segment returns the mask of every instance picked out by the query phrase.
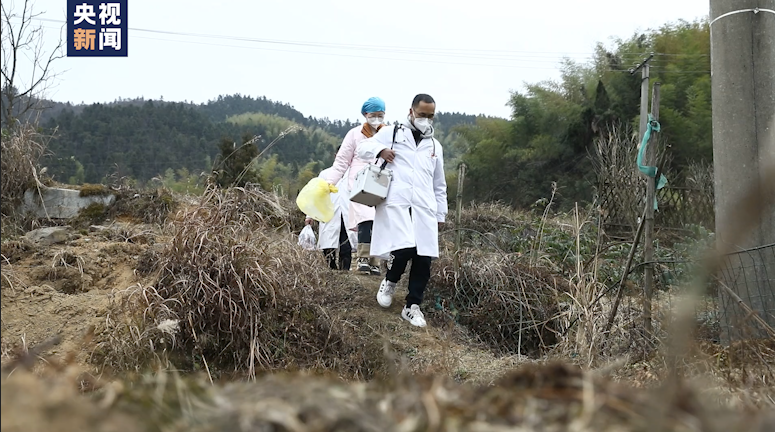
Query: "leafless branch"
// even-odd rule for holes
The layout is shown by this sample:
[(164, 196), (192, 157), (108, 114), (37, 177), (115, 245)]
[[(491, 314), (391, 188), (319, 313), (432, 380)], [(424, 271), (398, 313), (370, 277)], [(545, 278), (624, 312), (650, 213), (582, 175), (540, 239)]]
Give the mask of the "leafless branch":
[[(47, 50), (44, 41), (43, 25), (34, 26), (32, 22), (42, 15), (42, 12), (34, 12), (34, 2), (25, 0), (20, 12), (14, 9), (14, 3), (4, 2), (0, 5), (2, 12), (2, 30), (0, 30), (2, 43), (2, 66), (0, 72), (2, 79), (2, 92), (4, 107), (2, 118), (4, 124), (11, 125), (18, 119), (29, 120), (29, 115), (40, 112), (47, 107), (40, 104), (44, 95), (61, 72), (55, 72), (52, 66), (55, 61), (64, 57), (64, 45), (61, 28), (57, 45), (51, 50)], [(21, 69), (25, 62), (29, 62), (29, 73)], [(22, 78), (21, 74), (29, 74), (27, 79)]]

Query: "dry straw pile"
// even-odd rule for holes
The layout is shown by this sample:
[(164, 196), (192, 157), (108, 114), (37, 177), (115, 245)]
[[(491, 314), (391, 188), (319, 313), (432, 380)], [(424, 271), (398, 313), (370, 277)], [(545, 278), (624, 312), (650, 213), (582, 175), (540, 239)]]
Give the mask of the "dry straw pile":
[[(345, 319), (333, 314), (328, 306), (341, 302), (346, 289), (337, 289), (337, 282), (322, 264), (322, 255), (302, 250), (288, 227), (293, 213), (283, 200), (259, 189), (233, 188), (224, 191), (210, 187), (198, 203), (180, 211), (169, 224), (169, 241), (148, 250), (152, 256), (142, 258), (145, 272), (152, 274), (155, 281), (151, 286), (139, 286), (124, 292), (118, 297), (122, 302), (112, 323), (112, 336), (102, 345), (114, 367), (134, 369), (141, 367), (149, 357), (166, 352), (178, 366), (203, 366), (211, 373), (233, 369), (254, 377), (259, 371), (294, 368), (324, 369), (351, 376), (371, 376), (376, 368), (376, 352), (381, 353), (381, 345), (370, 350), (371, 342), (349, 330)], [(121, 322), (132, 317), (143, 317), (129, 326), (122, 326)]]

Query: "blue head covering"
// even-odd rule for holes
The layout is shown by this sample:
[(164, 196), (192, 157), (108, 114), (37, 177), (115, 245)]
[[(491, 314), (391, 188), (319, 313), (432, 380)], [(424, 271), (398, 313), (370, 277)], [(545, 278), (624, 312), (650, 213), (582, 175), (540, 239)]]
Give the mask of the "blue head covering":
[(362, 109), (362, 114), (365, 114), (373, 112), (385, 111), (385, 104), (383, 100), (377, 97), (371, 97), (363, 104)]

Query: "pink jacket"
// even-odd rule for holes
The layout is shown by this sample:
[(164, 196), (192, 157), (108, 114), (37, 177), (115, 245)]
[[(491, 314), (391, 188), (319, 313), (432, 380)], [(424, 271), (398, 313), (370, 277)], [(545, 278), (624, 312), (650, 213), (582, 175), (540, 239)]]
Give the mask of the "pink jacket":
[[(357, 157), (357, 145), (367, 137), (361, 132), (363, 125), (361, 124), (352, 129), (347, 133), (337, 154), (334, 162), (330, 170), (328, 170), (323, 178), (330, 183), (337, 184), (349, 167), (349, 172), (348, 191), (352, 191), (356, 175), (364, 166), (375, 161), (365, 161)], [(351, 230), (357, 230), (357, 225), (365, 221), (374, 221), (375, 208), (350, 201), (347, 228)]]

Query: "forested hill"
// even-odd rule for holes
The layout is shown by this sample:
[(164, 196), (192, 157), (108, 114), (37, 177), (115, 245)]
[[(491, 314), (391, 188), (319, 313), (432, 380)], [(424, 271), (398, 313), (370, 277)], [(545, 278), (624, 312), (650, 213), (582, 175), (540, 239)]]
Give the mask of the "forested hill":
[[(45, 129), (56, 132), (48, 147), (52, 154), (44, 162), (56, 180), (69, 183), (100, 182), (109, 176), (132, 178), (143, 185), (152, 179), (174, 177), (174, 181), (195, 184), (201, 172), (209, 172), (226, 142), (234, 149), (254, 136), (259, 137), (255, 147), (260, 152), (284, 132), (290, 130), (259, 159), (255, 167), (257, 180), (267, 187), (282, 185), (292, 191), (332, 163), (335, 150), (348, 130), (357, 125), (353, 122), (306, 117), (292, 106), (259, 97), (229, 95), (222, 96), (203, 104), (197, 104), (135, 99), (122, 99), (112, 103), (84, 105), (54, 104), (42, 121)], [(436, 122), (437, 135), (449, 148), (450, 157), (456, 157), (455, 148), (463, 147), (454, 141), (460, 137), (450, 130), (456, 126), (475, 124), (477, 116), (458, 113), (438, 113)]]

